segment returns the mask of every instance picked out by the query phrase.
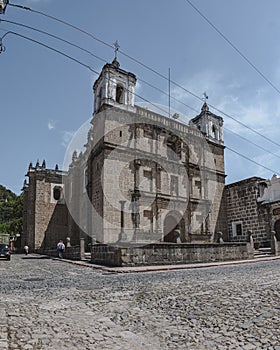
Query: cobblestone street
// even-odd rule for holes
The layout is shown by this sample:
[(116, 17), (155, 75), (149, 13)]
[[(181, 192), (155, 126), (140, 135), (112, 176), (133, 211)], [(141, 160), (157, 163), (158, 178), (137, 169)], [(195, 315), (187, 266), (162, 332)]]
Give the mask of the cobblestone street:
[(271, 349), (280, 350), (280, 305), (279, 301), (280, 285), (280, 261), (262, 262), (232, 266), (225, 266), (197, 269), (148, 273), (115, 274), (63, 262), (38, 256), (13, 255), (11, 261), (0, 261), (1, 280), (0, 295), (1, 314), (0, 321), (0, 349), (138, 349), (243, 349)]

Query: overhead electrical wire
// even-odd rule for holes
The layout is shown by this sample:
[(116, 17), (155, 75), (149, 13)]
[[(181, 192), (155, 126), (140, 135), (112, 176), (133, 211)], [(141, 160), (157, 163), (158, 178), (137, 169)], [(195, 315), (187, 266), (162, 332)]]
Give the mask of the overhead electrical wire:
[[(35, 43), (55, 52), (79, 64), (86, 68), (97, 75), (99, 75), (99, 72), (95, 70), (88, 65), (77, 59), (65, 53), (60, 50), (54, 48), (37, 40), (33, 39), (29, 37), (13, 31), (7, 31), (2, 37), (3, 40), (8, 34), (12, 34), (19, 37), (23, 38), (27, 40)], [(134, 92), (130, 91), (132, 93), (137, 97), (146, 102), (147, 102), (159, 110), (167, 114), (169, 112), (162, 108), (145, 98), (138, 94)]]
[[(93, 57), (105, 63), (107, 62), (105, 59), (98, 56), (94, 54), (90, 51), (82, 47), (60, 37), (34, 27), (13, 21), (2, 19), (0, 19), (0, 23), (3, 22), (26, 28), (51, 37), (63, 42), (69, 45), (79, 49), (87, 53)], [(237, 135), (240, 138), (251, 144), (264, 151), (278, 158), (280, 158), (280, 156), (255, 143), (248, 139), (244, 137), (225, 127), (224, 126), (224, 130), (228, 131), (233, 134)], [(155, 89), (163, 94), (168, 95), (166, 92), (150, 83), (142, 79), (138, 78), (138, 80), (146, 84), (152, 88)], [(180, 103), (185, 106), (197, 113), (200, 113), (196, 109), (188, 105), (176, 98), (171, 96), (172, 99), (177, 102)]]
[(94, 54), (90, 51), (80, 46), (69, 41), (58, 36), (34, 27), (17, 22), (7, 20), (0, 18), (0, 23), (3, 22), (26, 28), (46, 35), (51, 37), (68, 44), (85, 52), (97, 59), (103, 62), (105, 61), (106, 62), (105, 60)]
[[(60, 37), (56, 35), (50, 33), (31, 26), (26, 25), (18, 22), (2, 19), (0, 19), (0, 23), (3, 22), (9, 23), (14, 25), (26, 28), (54, 38), (76, 48), (77, 48), (89, 54), (95, 58), (105, 63), (108, 61), (94, 54), (90, 51), (80, 46)], [(138, 80), (158, 91), (162, 93), (163, 94), (168, 95), (168, 93), (148, 82), (140, 78), (138, 78)], [(172, 96), (171, 97), (172, 99), (177, 102), (198, 113), (199, 113), (196, 109), (188, 105), (176, 98)], [(280, 158), (280, 157), (256, 144), (244, 138), (243, 139), (247, 140), (247, 142), (251, 143), (263, 150), (276, 156)]]
[(55, 21), (59, 22), (76, 30), (80, 32), (89, 36), (95, 40), (101, 43), (106, 46), (114, 49), (114, 46), (110, 44), (109, 44), (90, 33), (68, 22), (55, 17), (40, 11), (32, 9), (32, 8), (16, 4), (8, 3), (9, 6), (15, 7), (33, 12), (41, 15), (51, 19)]
[[(56, 39), (69, 45), (79, 49), (89, 54), (93, 57), (104, 63), (107, 63), (107, 60), (98, 56), (94, 54), (90, 51), (80, 46), (60, 37), (56, 35), (50, 33), (31, 26), (23, 24), (18, 22), (2, 19), (0, 17), (0, 23), (3, 22), (29, 29)], [(169, 95), (168, 93), (150, 83), (140, 78), (138, 78), (139, 81), (156, 90), (167, 96)], [(176, 98), (172, 96), (171, 95), (171, 99), (177, 102), (194, 111), (197, 112), (194, 108)]]
[[(0, 19), (0, 23), (3, 22), (29, 29), (56, 39), (76, 48), (77, 48), (87, 53), (93, 57), (105, 63), (108, 61), (98, 56), (94, 54), (90, 51), (80, 46), (69, 41), (58, 36), (31, 26), (23, 24), (18, 22), (2, 19)], [(225, 127), (224, 128), (224, 129), (236, 135), (240, 138), (250, 143), (268, 153), (279, 158), (280, 158), (278, 155), (270, 151), (242, 136)], [(148, 82), (140, 78), (138, 78), (138, 80), (163, 94), (168, 95), (168, 93)], [(176, 98), (172, 96), (171, 97), (172, 99), (177, 102), (187, 107), (195, 112), (199, 114), (199, 111)]]
[[(88, 65), (73, 57), (61, 51), (39, 41), (28, 37), (19, 33), (12, 31), (7, 31), (2, 37), (3, 40), (8, 34), (11, 34), (20, 37), (44, 47), (57, 53), (81, 65), (97, 75), (99, 75), (99, 73)], [(238, 152), (228, 147), (227, 148), (227, 149), (234, 153), (251, 162), (265, 169), (278, 174), (278, 172), (265, 166)], [(168, 112), (164, 110), (151, 102), (150, 101), (135, 93), (133, 94), (148, 103), (149, 103), (160, 110), (164, 111), (166, 113)]]
[[(13, 34), (34, 42), (58, 53), (80, 64), (94, 73), (98, 75), (99, 73), (91, 68), (91, 67), (76, 59), (66, 54), (59, 50), (53, 48), (36, 40), (23, 35), (12, 31), (8, 31), (2, 38), (2, 39), (8, 34)], [(50, 36), (58, 40), (63, 41), (68, 44), (88, 53), (94, 57), (104, 62), (107, 61), (103, 59), (89, 51), (79, 46), (57, 36), (41, 30), (26, 25), (11, 21), (6, 20), (2, 20), (2, 21), (28, 28)], [(275, 143), (274, 141), (268, 138), (246, 125), (208, 103), (209, 106), (239, 123), (245, 127), (265, 138), (270, 142)], [(227, 148), (231, 151), (252, 162), (270, 171), (276, 172), (254, 161), (248, 157), (228, 147)], [(135, 96), (145, 101), (167, 114), (168, 112), (157, 105), (144, 98), (138, 94), (134, 93)], [(202, 98), (191, 92), (186, 89), (175, 82), (173, 82), (174, 85), (184, 90), (200, 100), (204, 101)], [(167, 95), (167, 93), (151, 84), (143, 80), (142, 81), (146, 84), (155, 89)], [(273, 155), (278, 157), (277, 155), (261, 147), (247, 139), (243, 138), (245, 140), (250, 143), (251, 143), (267, 152), (271, 153)], [(144, 65), (148, 69), (153, 71), (165, 79), (167, 79), (165, 76), (157, 72), (148, 66)], [(195, 111), (195, 109), (175, 98), (172, 98), (176, 101), (183, 104), (187, 107)], [(114, 47), (93, 36), (94, 39), (106, 44), (112, 48)], [(126, 54), (125, 55), (135, 61), (135, 59)], [(47, 15), (45, 16), (55, 19), (54, 17)], [(73, 26), (73, 28), (80, 30), (78, 27)], [(143, 65), (141, 62), (136, 60), (139, 64)], [(63, 23), (68, 23), (67, 22), (59, 20)], [(39, 11), (33, 11), (39, 13)], [(82, 32), (88, 33), (82, 30)]]
[(241, 52), (241, 50), (237, 48), (237, 46), (232, 43), (232, 41), (227, 38), (213, 23), (202, 12), (202, 11), (197, 8), (190, 0), (184, 0), (206, 21), (226, 42), (249, 64), (269, 85), (279, 94), (280, 94), (280, 90), (276, 87), (274, 83), (271, 82), (260, 70), (250, 59), (245, 55)]
[(251, 158), (248, 157), (250, 156), (244, 156), (246, 155), (242, 154), (241, 153), (234, 150), (227, 146), (226, 149), (227, 149), (232, 152), (251, 162), (265, 169), (270, 171), (275, 174), (279, 174), (279, 171), (274, 170), (267, 167), (255, 161)]
[(280, 159), (280, 156), (273, 152), (272, 152), (269, 150), (248, 139), (233, 131), (225, 127), (223, 127), (223, 129), (233, 134), (249, 143), (262, 150)]
[[(92, 34), (66, 21), (37, 10), (32, 9), (32, 8), (20, 5), (10, 3), (7, 5), (30, 11), (41, 15), (61, 23), (74, 29), (86, 35), (108, 47), (114, 49), (114, 45), (108, 43), (98, 38)], [(208, 103), (208, 106), (223, 115), (233, 120), (254, 133), (263, 138), (267, 141), (279, 147), (280, 147), (280, 144), (249, 126), (223, 111), (213, 105)], [(119, 53), (140, 65), (150, 71), (157, 75), (165, 80), (169, 80), (166, 76), (145, 64), (122, 51), (118, 49)], [(201, 97), (172, 80), (169, 81), (171, 83), (197, 99), (203, 102), (203, 98)], [(263, 76), (268, 83), (270, 81), (264, 76)], [(185, 0), (191, 4), (193, 4), (189, 0)], [(259, 74), (263, 75), (260, 71)], [(241, 56), (243, 54), (240, 52)], [(280, 89), (279, 92), (280, 95)]]

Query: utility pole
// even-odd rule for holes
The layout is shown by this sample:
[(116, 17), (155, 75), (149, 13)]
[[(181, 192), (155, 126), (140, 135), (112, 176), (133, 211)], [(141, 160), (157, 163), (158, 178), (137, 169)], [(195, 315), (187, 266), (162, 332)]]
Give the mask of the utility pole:
[(0, 14), (4, 14), (7, 6), (9, 4), (9, 0), (0, 0)]

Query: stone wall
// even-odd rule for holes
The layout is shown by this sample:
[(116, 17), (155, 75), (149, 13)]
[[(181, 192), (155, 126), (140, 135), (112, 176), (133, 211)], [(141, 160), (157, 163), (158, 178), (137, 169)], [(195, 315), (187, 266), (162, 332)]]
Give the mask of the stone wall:
[[(81, 260), (81, 251), (80, 246), (72, 246), (66, 248), (64, 253), (63, 254), (63, 258), (73, 260)], [(37, 253), (54, 257), (58, 257), (58, 253), (57, 249), (39, 249), (35, 252)]]
[(250, 248), (250, 244), (246, 243), (196, 244), (176, 244), (161, 243), (157, 244), (151, 244), (140, 247), (135, 246), (123, 247), (104, 245), (96, 245), (92, 246), (92, 255), (91, 259), (92, 263), (110, 266), (132, 266), (155, 265), (182, 264), (200, 262), (209, 262), (229, 260), (246, 259), (253, 257), (253, 252)]
[[(63, 180), (66, 175), (63, 171), (58, 170), (46, 169), (45, 162), (40, 166), (38, 162), (34, 168), (31, 163), (27, 175), (29, 181), (25, 183), (24, 187), (23, 232), (21, 243), (21, 249), (26, 243), (30, 248), (30, 252), (36, 251), (40, 249), (51, 249), (56, 247), (57, 242), (61, 239), (65, 241), (68, 236), (73, 244), (79, 244), (79, 231), (73, 233), (69, 229), (69, 213), (65, 202), (64, 193), (64, 185)], [(59, 199), (55, 194), (56, 189), (59, 189)]]
[(252, 232), (254, 241), (256, 245), (256, 248), (269, 244), (270, 238), (269, 220), (266, 208), (257, 202), (258, 193), (258, 189), (257, 185), (260, 178), (253, 177), (248, 179), (228, 185), (226, 187), (227, 211), (229, 237), (230, 241), (242, 242), (246, 242), (248, 238), (248, 231)]

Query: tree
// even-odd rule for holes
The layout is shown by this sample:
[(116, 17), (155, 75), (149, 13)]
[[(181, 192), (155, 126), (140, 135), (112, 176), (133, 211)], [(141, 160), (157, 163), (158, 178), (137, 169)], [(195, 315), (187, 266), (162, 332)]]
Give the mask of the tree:
[(19, 233), (20, 234), (22, 233), (23, 219), (23, 194), (18, 196), (14, 193), (8, 189), (1, 185), (0, 186), (0, 233), (9, 233), (12, 237)]

